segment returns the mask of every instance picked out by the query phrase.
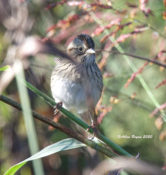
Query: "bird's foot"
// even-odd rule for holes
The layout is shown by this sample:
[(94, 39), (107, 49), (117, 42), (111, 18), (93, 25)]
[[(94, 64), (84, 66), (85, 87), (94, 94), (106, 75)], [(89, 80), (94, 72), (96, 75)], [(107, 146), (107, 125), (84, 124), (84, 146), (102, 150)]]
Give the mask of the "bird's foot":
[[(54, 107), (54, 112), (52, 120), (53, 121), (56, 123), (59, 121), (62, 115), (59, 110), (62, 106), (62, 102), (57, 103)], [(51, 130), (55, 129), (51, 126), (49, 126), (49, 129)]]
[(99, 131), (97, 126), (96, 125), (92, 125), (88, 127), (87, 131), (88, 133), (91, 129), (92, 130), (92, 134), (90, 134), (90, 137), (87, 137), (91, 140), (98, 136), (99, 135)]
[(58, 115), (59, 112), (59, 108), (60, 110), (62, 106), (62, 102), (57, 103), (54, 107), (54, 116)]
[(62, 102), (58, 102), (55, 107), (55, 108), (59, 110), (60, 109), (62, 108), (63, 103)]

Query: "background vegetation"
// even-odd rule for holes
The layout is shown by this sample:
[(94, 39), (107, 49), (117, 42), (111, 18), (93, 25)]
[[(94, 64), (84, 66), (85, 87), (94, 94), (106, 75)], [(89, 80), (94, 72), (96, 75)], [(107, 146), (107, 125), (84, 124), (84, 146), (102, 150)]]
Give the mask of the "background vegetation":
[[(141, 159), (157, 165), (163, 168), (166, 161), (166, 128), (165, 124), (166, 118), (166, 55), (165, 27), (166, 13), (166, 1), (146, 0), (110, 0), (82, 1), (42, 1), (38, 0), (30, 1), (23, 0), (17, 2), (9, 0), (0, 4), (0, 17), (2, 24), (0, 27), (0, 61), (1, 67), (7, 65), (14, 66), (15, 60), (12, 56), (12, 48), (19, 46), (29, 36), (38, 36), (44, 43), (50, 38), (57, 48), (65, 51), (68, 44), (77, 34), (86, 33), (92, 36), (96, 45), (97, 56), (96, 60), (102, 72), (104, 79), (104, 89), (102, 97), (97, 107), (98, 117), (101, 131), (110, 139), (122, 147), (134, 156), (140, 153)], [(22, 113), (10, 106), (0, 101), (0, 168), (2, 173), (7, 170), (10, 166), (30, 156), (25, 125)], [(103, 155), (97, 154), (92, 149), (88, 152), (83, 149), (77, 149), (43, 158), (44, 171), (46, 175), (57, 174), (88, 174), (88, 172), (105, 159)], [(51, 96), (49, 83), (51, 74), (54, 64), (54, 57), (49, 55), (41, 54), (36, 55), (22, 60), (26, 80), (42, 91)], [(40, 148), (68, 137), (61, 132), (53, 129), (38, 121), (35, 121), (35, 125)], [(19, 93), (14, 76), (3, 70), (0, 73), (0, 92), (20, 103)], [(52, 118), (53, 114), (53, 109), (33, 93), (28, 91), (31, 108), (41, 114)], [(31, 175), (33, 171), (30, 163), (21, 169), (20, 174)], [(154, 60), (154, 64), (150, 62), (149, 59)]]

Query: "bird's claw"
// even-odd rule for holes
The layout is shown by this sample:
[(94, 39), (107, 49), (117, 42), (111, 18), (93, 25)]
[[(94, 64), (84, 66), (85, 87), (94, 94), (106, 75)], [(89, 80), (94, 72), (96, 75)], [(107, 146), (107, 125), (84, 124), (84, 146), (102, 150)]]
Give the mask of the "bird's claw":
[(87, 132), (89, 132), (91, 129), (93, 132), (91, 135), (90, 140), (94, 139), (94, 137), (98, 136), (99, 132), (97, 127), (93, 125), (92, 125), (87, 128)]
[(54, 117), (58, 116), (59, 114), (59, 108), (60, 110), (62, 106), (62, 102), (57, 103), (54, 107)]
[(57, 109), (61, 109), (62, 107), (63, 102), (62, 104), (62, 102), (58, 102), (55, 107)]

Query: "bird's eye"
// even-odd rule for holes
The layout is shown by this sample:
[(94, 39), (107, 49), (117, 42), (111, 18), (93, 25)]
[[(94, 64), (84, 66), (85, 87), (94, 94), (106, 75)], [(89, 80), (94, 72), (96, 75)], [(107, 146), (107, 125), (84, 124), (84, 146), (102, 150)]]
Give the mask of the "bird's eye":
[(83, 47), (79, 47), (78, 50), (81, 52), (83, 52)]

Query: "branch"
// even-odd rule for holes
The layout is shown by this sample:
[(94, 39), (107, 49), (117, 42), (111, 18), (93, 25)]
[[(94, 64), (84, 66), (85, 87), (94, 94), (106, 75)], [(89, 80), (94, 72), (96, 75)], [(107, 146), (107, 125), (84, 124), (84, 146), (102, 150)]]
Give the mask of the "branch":
[[(110, 140), (99, 132), (98, 133), (97, 137), (112, 149), (119, 153), (119, 154), (129, 156), (127, 157), (131, 157), (133, 156), (121, 147)], [(86, 130), (89, 129), (87, 130), (91, 133), (93, 133), (92, 127), (91, 129), (88, 124), (83, 121), (78, 117), (73, 114), (64, 108), (62, 106), (59, 110), (67, 117), (73, 121)], [(46, 102), (52, 106), (56, 106), (56, 102), (51, 98), (36, 88), (31, 84), (27, 82), (25, 82), (27, 87), (33, 92), (40, 97), (42, 97), (45, 101)]]
[(166, 68), (166, 64), (164, 64), (156, 60), (151, 59), (144, 57), (139, 56), (129, 53), (124, 52), (122, 53), (123, 52), (113, 51), (102, 50), (98, 50), (96, 51), (100, 53), (101, 51), (111, 53), (123, 55), (125, 55), (138, 59), (143, 60), (148, 62), (153, 63), (159, 66), (161, 66), (165, 68)]
[[(58, 123), (56, 123), (47, 117), (41, 115), (33, 111), (32, 112), (33, 117), (40, 121), (49, 125), (61, 131), (71, 137), (76, 139), (85, 144), (102, 153), (108, 156), (109, 157), (115, 156), (115, 152), (114, 154), (105, 144), (101, 143), (100, 144), (95, 142), (96, 141), (92, 141), (92, 139), (88, 139), (81, 135), (62, 125)], [(9, 105), (14, 107), (19, 110), (22, 111), (22, 108), (20, 104), (19, 104), (15, 101), (5, 96), (1, 95), (0, 96), (0, 100)]]

